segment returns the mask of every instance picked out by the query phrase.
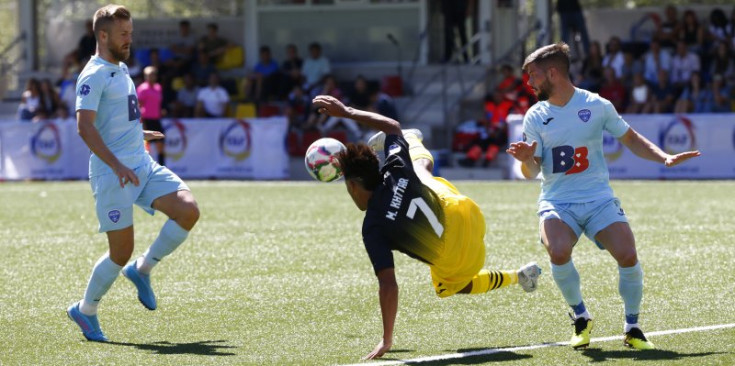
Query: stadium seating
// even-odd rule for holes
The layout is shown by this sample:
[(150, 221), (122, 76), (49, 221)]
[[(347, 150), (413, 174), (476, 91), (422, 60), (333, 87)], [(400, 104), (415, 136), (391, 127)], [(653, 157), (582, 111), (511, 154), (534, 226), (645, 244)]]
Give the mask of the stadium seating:
[(233, 46), (226, 48), (225, 52), (220, 59), (215, 65), (218, 70), (226, 70), (235, 68), (242, 67), (244, 63), (244, 50), (242, 46)]
[(238, 103), (235, 110), (235, 117), (239, 119), (248, 118), (256, 118), (256, 106), (252, 103)]

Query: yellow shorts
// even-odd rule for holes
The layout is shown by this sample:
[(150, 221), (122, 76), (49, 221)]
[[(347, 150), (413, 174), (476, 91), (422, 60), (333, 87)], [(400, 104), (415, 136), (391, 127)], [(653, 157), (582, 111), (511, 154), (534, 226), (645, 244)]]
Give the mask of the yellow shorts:
[(443, 247), (440, 252), (439, 258), (430, 267), (433, 285), (438, 296), (443, 298), (453, 295), (467, 286), (475, 275), (483, 268), (485, 261), (485, 247), (484, 243), (485, 229), (485, 219), (478, 205), (469, 198), (459, 193), (456, 187), (443, 178), (434, 177), (433, 180), (422, 182), (437, 194), (443, 206), (445, 221)]

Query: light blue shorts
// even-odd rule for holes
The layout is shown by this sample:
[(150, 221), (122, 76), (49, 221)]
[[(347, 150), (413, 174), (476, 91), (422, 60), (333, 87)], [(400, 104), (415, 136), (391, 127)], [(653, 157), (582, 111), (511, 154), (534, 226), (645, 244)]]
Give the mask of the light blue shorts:
[(155, 199), (170, 193), (182, 190), (189, 190), (188, 186), (174, 173), (165, 166), (161, 166), (151, 159), (146, 164), (134, 170), (140, 183), (137, 187), (131, 183), (125, 184), (124, 189), (120, 187), (118, 178), (116, 174), (107, 174), (91, 177), (90, 182), (96, 203), (96, 211), (99, 222), (99, 232), (105, 232), (123, 229), (133, 225), (133, 204), (137, 205), (152, 216), (155, 210), (151, 206)]
[(605, 249), (599, 242), (595, 240), (595, 235), (608, 226), (616, 222), (628, 222), (625, 213), (620, 204), (620, 201), (616, 198), (606, 198), (590, 202), (582, 203), (563, 203), (544, 201), (540, 202), (539, 206), (538, 215), (541, 223), (549, 219), (559, 219), (566, 223), (575, 233), (578, 239), (582, 232), (601, 249)]

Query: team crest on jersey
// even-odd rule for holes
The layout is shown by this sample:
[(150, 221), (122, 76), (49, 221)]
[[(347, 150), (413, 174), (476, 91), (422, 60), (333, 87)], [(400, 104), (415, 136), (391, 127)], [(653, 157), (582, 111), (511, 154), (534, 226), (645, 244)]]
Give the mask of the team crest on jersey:
[(79, 94), (82, 96), (86, 96), (90, 93), (91, 89), (91, 88), (88, 84), (84, 84), (80, 87), (79, 92)]
[(588, 122), (591, 116), (591, 111), (588, 109), (583, 109), (579, 111), (578, 110), (578, 115), (581, 120), (586, 123), (587, 122)]
[(396, 154), (401, 151), (401, 147), (397, 144), (393, 143), (395, 144), (390, 145), (388, 149), (388, 155), (391, 155)]
[(121, 214), (119, 210), (112, 210), (108, 212), (108, 216), (110, 220), (114, 223), (116, 223), (119, 221)]

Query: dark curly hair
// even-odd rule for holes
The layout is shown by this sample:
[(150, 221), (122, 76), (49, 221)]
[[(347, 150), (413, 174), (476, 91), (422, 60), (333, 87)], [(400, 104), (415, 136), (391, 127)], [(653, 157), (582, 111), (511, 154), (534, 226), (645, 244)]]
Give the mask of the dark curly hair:
[(379, 168), (379, 161), (374, 151), (367, 144), (356, 144), (348, 143), (345, 150), (338, 153), (337, 156), (341, 169), (346, 180), (356, 180), (366, 189), (373, 192), (382, 181)]

